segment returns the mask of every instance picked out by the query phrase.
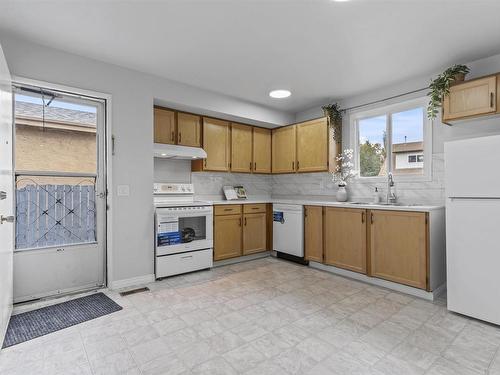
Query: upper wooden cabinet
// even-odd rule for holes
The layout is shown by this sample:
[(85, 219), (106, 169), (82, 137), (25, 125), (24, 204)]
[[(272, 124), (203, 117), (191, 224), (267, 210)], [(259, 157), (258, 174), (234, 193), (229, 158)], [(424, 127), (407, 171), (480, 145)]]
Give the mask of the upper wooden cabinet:
[(271, 173), (271, 142), (271, 130), (267, 129), (254, 127), (253, 130), (253, 173)]
[(369, 275), (423, 289), (428, 289), (428, 242), (427, 213), (418, 212), (372, 210), (368, 212), (370, 222), (369, 228), (370, 264)]
[(304, 206), (304, 213), (305, 218), (304, 223), (304, 237), (305, 259), (310, 261), (323, 262), (323, 207), (319, 206)]
[(231, 171), (236, 172), (242, 172), (251, 173), (253, 164), (252, 159), (252, 135), (253, 137), (252, 127), (246, 125), (231, 123)]
[(201, 120), (200, 116), (184, 113), (179, 112), (177, 115), (177, 144), (186, 146), (197, 147), (201, 147)]
[(175, 131), (176, 133), (175, 120), (175, 113), (176, 112), (160, 108), (154, 108), (154, 143), (171, 144), (176, 144), (176, 138)]
[(455, 85), (450, 88), (450, 94), (444, 98), (443, 105), (443, 122), (490, 114), (497, 112), (497, 76), (489, 76), (483, 78), (475, 79), (463, 82)]
[(203, 148), (207, 153), (207, 157), (204, 161), (203, 170), (216, 171), (229, 171), (230, 167), (230, 124), (225, 121), (209, 118), (203, 118)]
[(314, 120), (305, 122), (296, 125), (297, 141), (297, 163), (296, 170), (299, 172), (312, 172), (327, 171), (329, 158), (328, 155), (328, 126), (326, 117)]
[(366, 273), (366, 209), (339, 208), (327, 207), (325, 210), (325, 250), (324, 263), (361, 273)]
[(291, 173), (296, 171), (296, 124), (275, 129), (272, 132), (272, 173)]

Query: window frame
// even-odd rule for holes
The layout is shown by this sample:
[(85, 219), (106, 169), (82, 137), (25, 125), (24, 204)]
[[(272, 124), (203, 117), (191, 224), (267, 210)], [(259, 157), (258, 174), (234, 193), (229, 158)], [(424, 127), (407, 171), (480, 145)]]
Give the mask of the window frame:
[(393, 172), (392, 153), (392, 115), (396, 113), (402, 112), (420, 107), (423, 107), (423, 120), (424, 166), (422, 174), (407, 174), (395, 175), (395, 180), (404, 182), (421, 181), (432, 181), (432, 143), (433, 123), (427, 118), (426, 109), (428, 99), (425, 97), (418, 98), (365, 110), (359, 110), (350, 114), (349, 118), (350, 128), (350, 146), (354, 151), (354, 164), (358, 173), (355, 178), (356, 182), (367, 183), (381, 182), (387, 180), (387, 176), (376, 176), (366, 177), (360, 176), (359, 139), (359, 121), (365, 119), (385, 115), (387, 116), (386, 131), (387, 138), (389, 141), (387, 147), (387, 154), (391, 155), (387, 161), (388, 165), (387, 168), (388, 172)]

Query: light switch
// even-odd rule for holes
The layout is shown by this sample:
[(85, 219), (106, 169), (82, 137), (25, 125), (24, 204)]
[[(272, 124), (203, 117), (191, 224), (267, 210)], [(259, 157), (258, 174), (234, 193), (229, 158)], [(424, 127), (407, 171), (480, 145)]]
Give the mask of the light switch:
[(130, 194), (130, 189), (129, 185), (118, 185), (117, 188), (117, 195), (120, 196), (129, 196)]

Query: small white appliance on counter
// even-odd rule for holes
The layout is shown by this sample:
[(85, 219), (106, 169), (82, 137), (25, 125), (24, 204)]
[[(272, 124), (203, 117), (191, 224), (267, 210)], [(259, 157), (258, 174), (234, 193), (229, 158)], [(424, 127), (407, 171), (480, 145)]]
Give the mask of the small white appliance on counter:
[(446, 227), (447, 255), (447, 301), (449, 310), (500, 325), (500, 274), (499, 270), (500, 256), (500, 135), (464, 140), (445, 142)]
[(287, 204), (273, 204), (273, 250), (277, 251), (279, 256), (293, 260), (302, 262), (304, 257), (304, 245), (303, 241), (304, 231), (304, 221), (303, 206), (301, 205)]
[(194, 201), (194, 189), (192, 184), (154, 183), (155, 226), (155, 279), (205, 269), (213, 266), (213, 208), (211, 202), (200, 202)]

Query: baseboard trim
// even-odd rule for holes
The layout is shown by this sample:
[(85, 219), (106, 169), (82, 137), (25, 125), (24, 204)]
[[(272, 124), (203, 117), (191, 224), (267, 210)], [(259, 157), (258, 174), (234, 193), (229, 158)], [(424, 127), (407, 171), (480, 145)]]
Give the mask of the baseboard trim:
[(146, 275), (125, 279), (120, 280), (112, 281), (110, 287), (111, 290), (115, 290), (129, 287), (147, 284), (155, 281), (155, 275), (153, 274), (149, 274), (147, 275)]
[(434, 301), (439, 295), (443, 293), (446, 287), (444, 284), (430, 292), (416, 288), (381, 279), (371, 277), (358, 273), (332, 266), (310, 261), (309, 266), (313, 268), (328, 272), (341, 276), (357, 280), (373, 285), (379, 286), (399, 292), (407, 294), (427, 300)]
[(227, 259), (213, 262), (213, 267), (217, 267), (222, 266), (239, 263), (262, 258), (268, 257), (271, 255), (270, 251), (267, 251), (259, 253), (253, 254)]

